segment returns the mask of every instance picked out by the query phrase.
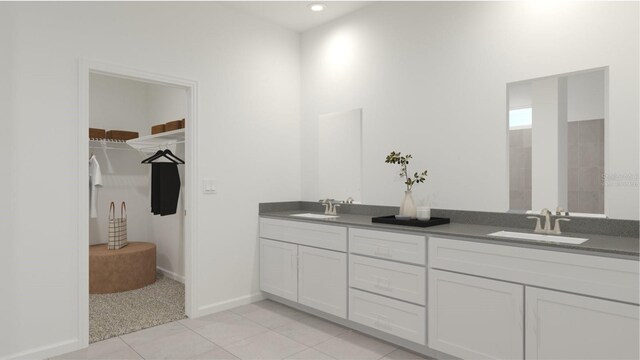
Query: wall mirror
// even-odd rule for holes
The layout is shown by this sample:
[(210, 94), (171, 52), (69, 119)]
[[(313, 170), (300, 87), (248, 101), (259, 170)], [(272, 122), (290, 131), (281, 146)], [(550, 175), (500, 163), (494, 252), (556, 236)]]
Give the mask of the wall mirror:
[(603, 179), (605, 170), (605, 146), (606, 140), (608, 67), (588, 70), (507, 84), (508, 104), (509, 208), (511, 212), (538, 212), (546, 207), (554, 212), (559, 206), (573, 216), (605, 216), (605, 191)]
[(318, 194), (323, 198), (328, 198), (343, 201), (350, 198), (357, 202), (362, 202), (362, 108), (346, 111), (320, 115), (318, 121)]

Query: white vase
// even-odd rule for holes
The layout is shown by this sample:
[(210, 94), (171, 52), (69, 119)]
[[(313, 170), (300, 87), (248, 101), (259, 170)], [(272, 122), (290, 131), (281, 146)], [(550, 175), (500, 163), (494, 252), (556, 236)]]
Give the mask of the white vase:
[(414, 201), (412, 196), (412, 192), (410, 191), (405, 191), (405, 195), (401, 205), (400, 207), (400, 211), (399, 215), (402, 216), (408, 216), (412, 218), (416, 218), (417, 209)]

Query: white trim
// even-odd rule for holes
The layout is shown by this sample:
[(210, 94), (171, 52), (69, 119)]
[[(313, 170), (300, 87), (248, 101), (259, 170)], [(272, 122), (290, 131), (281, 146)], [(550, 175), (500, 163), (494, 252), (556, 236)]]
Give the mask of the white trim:
[[(611, 174), (610, 148), (612, 142), (610, 138), (610, 121), (609, 123), (610, 116), (609, 112), (610, 106), (610, 69), (608, 65), (602, 69), (604, 69), (604, 174)], [(611, 194), (611, 187), (605, 184), (604, 189), (604, 207), (603, 211), (606, 216), (611, 214), (612, 203), (609, 199)]]
[(78, 237), (78, 340), (67, 347), (63, 353), (88, 347), (89, 320), (88, 265), (89, 231), (88, 186), (84, 186), (87, 182), (89, 152), (87, 143), (88, 139), (89, 117), (89, 81), (90, 73), (94, 73), (155, 84), (182, 88), (186, 90), (188, 102), (187, 124), (185, 128), (185, 185), (185, 222), (184, 227), (185, 255), (185, 311), (187, 316), (194, 317), (195, 301), (198, 297), (194, 284), (197, 284), (196, 260), (197, 247), (197, 194), (198, 174), (195, 165), (198, 161), (196, 144), (197, 138), (198, 114), (197, 109), (198, 83), (192, 80), (148, 72), (127, 67), (81, 58), (79, 62), (79, 87), (78, 151), (78, 210), (77, 215), (79, 220)]
[(526, 104), (528, 105), (513, 106), (509, 106), (509, 111), (525, 109), (532, 108), (532, 104)]
[(88, 182), (86, 181), (89, 173), (89, 163), (88, 165), (89, 151), (87, 142), (89, 123), (89, 81), (90, 63), (80, 58), (79, 65), (79, 92), (78, 147), (78, 184), (79, 198), (77, 220), (78, 218), (78, 244), (77, 244), (78, 256), (78, 347), (69, 351), (83, 348), (89, 346), (89, 258), (89, 206), (89, 187), (85, 186)]
[(45, 359), (63, 354), (83, 348), (80, 345), (80, 339), (76, 338), (76, 339), (69, 340), (25, 351), (19, 353), (11, 354), (4, 358), (0, 358), (1, 360), (16, 359)]
[(522, 84), (537, 80), (547, 79), (557, 77), (565, 77), (570, 76), (602, 70), (608, 71), (610, 65), (605, 65), (607, 66), (603, 66), (567, 72), (535, 77), (523, 80), (507, 81), (506, 85), (511, 85)]
[(185, 282), (185, 277), (176, 273), (157, 266), (156, 268), (159, 272), (163, 273), (163, 275), (173, 280), (180, 282), (184, 284)]
[(245, 305), (265, 299), (264, 294), (260, 292), (256, 293), (231, 299), (203, 306), (198, 308), (197, 313), (194, 317), (198, 317), (207, 315), (231, 309), (240, 306)]

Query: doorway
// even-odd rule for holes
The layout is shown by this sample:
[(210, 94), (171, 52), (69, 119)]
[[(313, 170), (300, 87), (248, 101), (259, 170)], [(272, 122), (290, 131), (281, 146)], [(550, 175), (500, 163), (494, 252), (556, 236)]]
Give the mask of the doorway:
[[(116, 200), (118, 211), (124, 196), (131, 204), (127, 203), (129, 241), (152, 244), (158, 251), (152, 267), (158, 267), (158, 280), (151, 285), (125, 293), (129, 296), (162, 296), (157, 306), (170, 305), (184, 301), (183, 316), (193, 317), (194, 282), (194, 266), (195, 202), (196, 177), (194, 165), (196, 161), (195, 145), (197, 82), (93, 61), (81, 60), (79, 78), (79, 184), (86, 184), (90, 166), (86, 159), (93, 155), (102, 160), (104, 168), (112, 177), (110, 190), (106, 191), (101, 202)], [(80, 343), (86, 347), (90, 341), (100, 340), (109, 335), (92, 333), (90, 340), (89, 249), (90, 245), (105, 242), (108, 218), (107, 212), (102, 205), (99, 218), (91, 218), (90, 187), (79, 186), (79, 239), (78, 243), (79, 289), (78, 311)], [(179, 175), (182, 187), (175, 213), (165, 217), (151, 215), (149, 211), (149, 183), (150, 166), (139, 163), (160, 148), (168, 148), (185, 161)], [(93, 93), (102, 86), (102, 91), (111, 86), (128, 86), (130, 91), (145, 91), (147, 101), (155, 101), (154, 111), (163, 106), (165, 117), (158, 111), (147, 112), (146, 124), (142, 124), (140, 113), (128, 120), (123, 118), (129, 113), (123, 112), (119, 115), (98, 119), (100, 114), (109, 114), (108, 105), (97, 102)], [(136, 139), (155, 142), (128, 141), (110, 139), (92, 142), (87, 146), (89, 127), (97, 127), (138, 132)], [(180, 131), (168, 131), (163, 134), (175, 134), (168, 140), (158, 142), (158, 136), (164, 140), (162, 132), (151, 135), (151, 124), (170, 122), (177, 113), (184, 114), (184, 128)], [(159, 324), (175, 315), (155, 317), (141, 315), (142, 322), (138, 324), (132, 319), (127, 320), (120, 332), (127, 328), (134, 330)], [(93, 310), (99, 309), (100, 304), (109, 308), (121, 302), (116, 293), (100, 298), (97, 302), (91, 299)], [(183, 103), (176, 107), (184, 110), (172, 113), (165, 106), (172, 94), (182, 94)], [(141, 107), (131, 99), (129, 109), (117, 109), (134, 112)], [(184, 299), (179, 299), (181, 286), (184, 286)], [(166, 307), (149, 313), (168, 312)], [(173, 298), (162, 295), (172, 293)], [(135, 220), (130, 217), (132, 213), (136, 214)], [(96, 112), (101, 105), (103, 112)], [(115, 195), (119, 189), (122, 196)], [(114, 94), (121, 99), (123, 94)], [(113, 138), (113, 133), (104, 137)]]

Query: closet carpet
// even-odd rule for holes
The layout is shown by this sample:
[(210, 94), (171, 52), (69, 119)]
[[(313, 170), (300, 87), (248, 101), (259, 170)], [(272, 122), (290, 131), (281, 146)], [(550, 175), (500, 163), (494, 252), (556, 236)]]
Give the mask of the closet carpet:
[(166, 277), (157, 272), (155, 283), (140, 289), (112, 294), (91, 294), (89, 307), (90, 313), (90, 343), (96, 342), (136, 331), (186, 318), (184, 306), (184, 284)]

